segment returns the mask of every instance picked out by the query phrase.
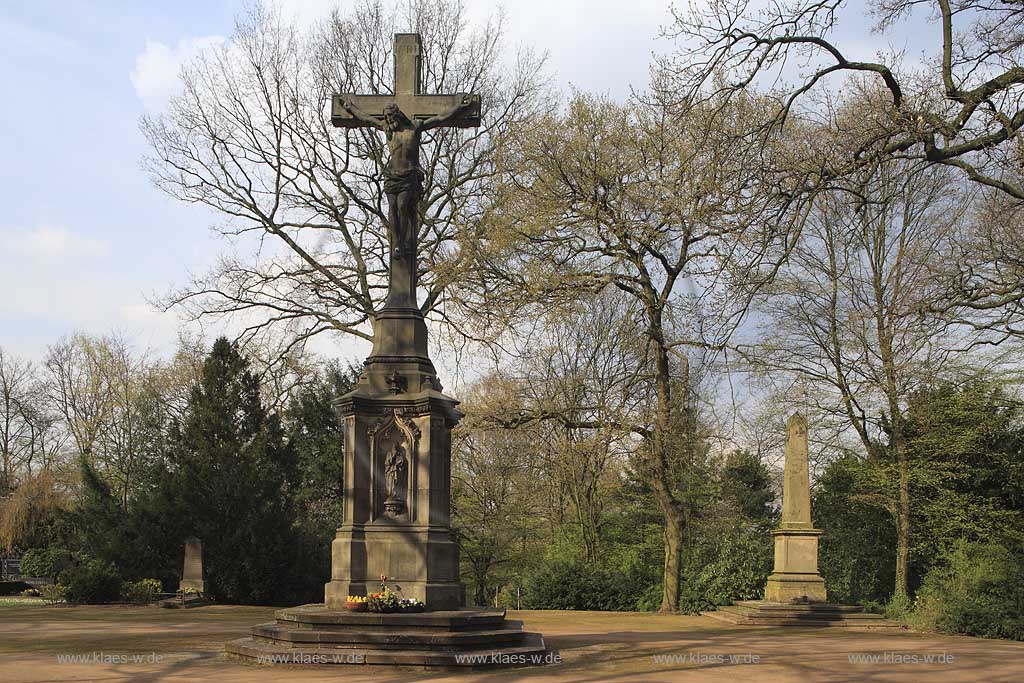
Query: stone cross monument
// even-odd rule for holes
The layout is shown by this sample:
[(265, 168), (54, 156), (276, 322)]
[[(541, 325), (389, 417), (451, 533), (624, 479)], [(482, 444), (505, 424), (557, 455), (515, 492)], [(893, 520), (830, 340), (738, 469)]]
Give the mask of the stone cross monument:
[(818, 541), (821, 531), (813, 528), (810, 512), (810, 501), (807, 421), (801, 414), (795, 413), (788, 419), (785, 457), (782, 516), (780, 527), (773, 532), (775, 541), (774, 570), (766, 583), (765, 600), (771, 602), (826, 602), (825, 584), (818, 572)]
[(463, 603), (464, 590), (458, 579), (458, 552), (450, 529), (450, 432), (460, 417), (456, 401), (445, 395), (428, 354), (426, 325), (416, 301), (419, 206), (424, 176), (418, 159), (422, 133), (437, 127), (472, 127), (480, 125), (480, 97), (472, 94), (426, 95), (421, 90), (421, 43), (419, 34), (396, 34), (394, 49), (394, 96), (340, 94), (332, 98), (332, 124), (338, 127), (379, 129), (386, 134), (391, 157), (383, 170), (383, 183), (389, 206), (389, 283), (387, 299), (374, 318), (374, 344), (355, 390), (338, 400), (337, 409), (345, 429), (343, 519), (332, 545), (332, 580), (324, 587), (327, 608), (343, 608), (347, 595), (365, 595), (378, 589), (382, 576), (400, 587), (404, 596), (422, 599), (430, 610), (458, 609)]
[[(450, 667), (478, 666), (478, 661), (512, 664), (551, 661), (542, 634), (522, 631), (522, 622), (506, 620), (504, 609), (465, 609), (458, 554), (450, 529), (450, 477), (451, 431), (461, 416), (455, 400), (445, 395), (428, 354), (426, 325), (416, 301), (417, 245), (423, 177), (419, 156), (422, 132), (442, 126), (469, 127), (480, 125), (480, 97), (472, 94), (426, 95), (421, 92), (421, 42), (418, 34), (395, 35), (395, 96), (342, 94), (332, 97), (332, 122), (336, 127), (371, 127), (386, 133), (390, 155), (381, 177), (389, 206), (388, 228), (390, 248), (388, 297), (374, 319), (374, 344), (355, 389), (337, 401), (336, 408), (344, 428), (344, 498), (341, 525), (332, 544), (332, 579), (325, 587), (325, 604), (304, 605), (275, 612), (276, 622), (253, 626), (250, 637), (230, 641), (224, 648), (229, 654), (253, 661), (304, 664), (385, 664)], [(363, 613), (346, 609), (347, 595), (366, 595), (379, 589), (383, 577), (405, 597), (424, 601), (428, 613)]]

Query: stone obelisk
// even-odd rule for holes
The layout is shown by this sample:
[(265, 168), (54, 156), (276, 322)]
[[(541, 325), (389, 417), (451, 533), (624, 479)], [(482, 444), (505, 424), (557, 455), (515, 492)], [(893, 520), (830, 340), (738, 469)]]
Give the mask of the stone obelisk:
[(765, 593), (765, 601), (782, 603), (803, 602), (826, 602), (826, 591), (824, 582), (818, 571), (818, 541), (821, 531), (814, 528), (811, 521), (809, 475), (807, 420), (801, 414), (795, 413), (788, 419), (785, 457), (782, 516), (779, 528), (774, 531), (774, 571), (768, 578)]

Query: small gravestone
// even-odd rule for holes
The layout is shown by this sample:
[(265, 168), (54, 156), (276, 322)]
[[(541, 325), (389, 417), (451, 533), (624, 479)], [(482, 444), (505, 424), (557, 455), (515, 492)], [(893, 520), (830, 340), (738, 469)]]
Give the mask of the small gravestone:
[(190, 538), (185, 541), (183, 571), (179, 589), (183, 593), (205, 593), (205, 584), (203, 576), (203, 565), (202, 542), (195, 538)]

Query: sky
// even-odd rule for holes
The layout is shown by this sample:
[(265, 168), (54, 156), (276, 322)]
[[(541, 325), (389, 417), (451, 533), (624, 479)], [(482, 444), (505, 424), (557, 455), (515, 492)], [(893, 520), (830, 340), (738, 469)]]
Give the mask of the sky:
[[(40, 361), (49, 345), (67, 333), (121, 333), (139, 348), (165, 354), (172, 350), (181, 323), (175, 314), (158, 312), (148, 301), (187, 280), (190, 272), (203, 272), (225, 248), (209, 230), (218, 218), (205, 210), (175, 202), (153, 187), (140, 165), (147, 146), (138, 128), (141, 115), (157, 113), (176, 90), (180, 65), (197, 51), (230, 37), (235, 16), (246, 8), (242, 1), (227, 0), (143, 2), (92, 0), (37, 0), (31, 3), (2, 0), (0, 6), (0, 89), (7, 101), (0, 109), (0, 245), (0, 348)], [(670, 17), (665, 0), (520, 0), (506, 3), (510, 42), (548, 52), (554, 83), (623, 97), (646, 84), (651, 53), (667, 51), (672, 45), (657, 36)], [(335, 2), (315, 0), (281, 1), (279, 6), (304, 23), (326, 15)], [(365, 346), (334, 338), (317, 344), (319, 352), (346, 358), (365, 355)], [(490, 0), (466, 0), (469, 21), (480, 21), (500, 5)], [(863, 26), (854, 26), (852, 35), (864, 37)], [(211, 326), (204, 332), (211, 337), (221, 330)]]

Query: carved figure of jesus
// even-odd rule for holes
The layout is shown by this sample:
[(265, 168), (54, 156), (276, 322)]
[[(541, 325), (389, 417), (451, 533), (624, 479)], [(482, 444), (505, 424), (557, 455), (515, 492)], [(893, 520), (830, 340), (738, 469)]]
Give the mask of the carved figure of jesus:
[[(417, 240), (419, 224), (418, 207), (423, 191), (424, 173), (420, 165), (420, 147), (423, 131), (450, 125), (479, 106), (479, 96), (466, 95), (454, 106), (444, 113), (422, 120), (412, 120), (395, 104), (386, 105), (383, 120), (363, 111), (350, 100), (344, 100), (341, 105), (351, 116), (365, 126), (385, 131), (390, 157), (383, 170), (384, 189), (389, 205), (390, 279), (389, 303), (393, 305), (415, 306)], [(396, 295), (402, 301), (391, 301)]]

